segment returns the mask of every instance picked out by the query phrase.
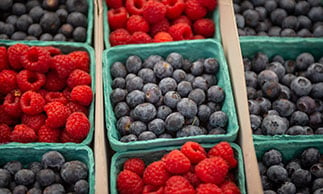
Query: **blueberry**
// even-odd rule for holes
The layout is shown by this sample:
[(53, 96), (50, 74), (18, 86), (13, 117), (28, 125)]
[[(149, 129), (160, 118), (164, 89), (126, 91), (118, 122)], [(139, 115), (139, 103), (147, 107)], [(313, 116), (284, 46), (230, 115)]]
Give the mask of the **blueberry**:
[(128, 94), (126, 98), (126, 100), (127, 104), (131, 107), (134, 107), (138, 105), (139, 104), (144, 103), (145, 99), (145, 95), (142, 91), (136, 90), (134, 90), (129, 93)]
[(72, 25), (68, 24), (64, 24), (60, 27), (59, 32), (59, 33), (63, 34), (66, 38), (70, 38), (74, 35), (73, 34), (74, 29)]
[(312, 37), (312, 33), (307, 29), (302, 29), (297, 32), (297, 36), (302, 37)]
[(311, 182), (311, 178), (312, 178), (311, 174), (308, 170), (300, 169), (302, 168), (298, 169), (291, 175), (291, 180), (294, 184), (299, 186), (302, 187), (300, 186), (305, 186), (309, 184)]
[(323, 37), (323, 25), (321, 25), (317, 26), (316, 28), (314, 28), (313, 32), (313, 36), (316, 37)]
[(170, 91), (166, 93), (164, 97), (164, 104), (171, 108), (174, 108), (172, 109), (176, 108), (177, 104), (181, 99), (181, 96), (175, 91)]
[(265, 82), (262, 87), (262, 91), (265, 97), (268, 97), (270, 99), (274, 99), (278, 97), (280, 95), (281, 89), (280, 85), (276, 82), (271, 81), (269, 82)]
[(257, 115), (252, 114), (251, 113), (250, 118), (251, 129), (254, 131), (260, 128), (262, 122), (262, 118), (261, 117)]
[(35, 179), (35, 175), (34, 172), (28, 169), (22, 169), (20, 170), (16, 173), (14, 177), (15, 181), (18, 185), (23, 185), (27, 186), (33, 183)]
[(195, 89), (190, 92), (188, 96), (188, 98), (192, 100), (198, 105), (202, 104), (203, 103), (204, 103), (206, 97), (205, 96), (205, 92), (201, 89), (197, 88), (199, 89)]
[(126, 80), (126, 87), (129, 93), (130, 92), (134, 90), (141, 90), (144, 84), (143, 83), (143, 79), (137, 76), (134, 77), (130, 79)]
[(313, 181), (312, 191), (314, 191), (318, 189), (323, 188), (323, 178), (318, 178)]
[(5, 169), (0, 169), (0, 187), (7, 187), (9, 184), (11, 180), (11, 175), (9, 171)]
[(159, 118), (163, 120), (165, 120), (168, 115), (172, 113), (171, 107), (170, 109), (168, 106), (164, 105), (160, 106), (159, 105), (157, 112), (157, 118)]
[(197, 76), (199, 77), (195, 77), (195, 79), (194, 79), (192, 84), (193, 88), (199, 88), (205, 91), (208, 90), (208, 85), (207, 81), (201, 76)]
[(314, 112), (314, 113), (310, 115), (309, 125), (313, 128), (315, 129), (318, 128), (323, 127), (323, 114), (319, 112)]
[(162, 119), (158, 119), (158, 118), (153, 120), (149, 123), (148, 124), (148, 130), (152, 132), (158, 136), (159, 135), (163, 134), (165, 131), (165, 123)]
[(219, 70), (219, 66), (218, 61), (214, 58), (208, 58), (206, 59), (205, 59), (203, 64), (204, 66), (204, 71), (209, 74), (213, 74), (213, 75), (217, 73)]
[(20, 16), (26, 13), (26, 8), (24, 4), (22, 3), (14, 3), (12, 6), (12, 14), (19, 16)]
[[(68, 15), (68, 12), (64, 9), (58, 9), (57, 11), (56, 9), (56, 14), (57, 14), (59, 18), (61, 23), (65, 23), (67, 19)], [(84, 19), (83, 17), (82, 19)]]
[(31, 17), (30, 16), (25, 14), (26, 15), (21, 15), (18, 19), (15, 26), (16, 26), (17, 30), (25, 32), (29, 29), (28, 28), (32, 23), (33, 22)]
[[(279, 62), (273, 62), (268, 65), (267, 70), (270, 70), (274, 72), (280, 81), (282, 79), (286, 72), (286, 71), (283, 65)], [(266, 72), (264, 71), (263, 71), (261, 72)], [(267, 79), (265, 78), (264, 78), (265, 80)], [(264, 76), (266, 76), (265, 74)]]
[(185, 71), (181, 70), (182, 69), (178, 69), (174, 71), (172, 76), (176, 81), (178, 83), (185, 80), (186, 79), (186, 75)]
[(252, 62), (252, 70), (257, 73), (258, 73), (265, 69), (267, 65), (269, 60), (267, 56), (263, 53), (257, 53), (253, 59)]
[(187, 81), (193, 83), (193, 82), (195, 78), (195, 76), (191, 74), (187, 74), (186, 77), (185, 81)]
[(236, 14), (240, 12), (240, 5), (239, 5), (236, 3), (233, 4), (234, 12)]
[(86, 0), (67, 0), (66, 3), (67, 10), (70, 12), (76, 11), (86, 14), (88, 9), (88, 4)]
[(126, 65), (125, 65), (127, 70), (129, 71), (127, 72), (133, 73), (137, 73), (142, 67), (142, 61), (139, 56), (132, 55), (127, 58)]
[(225, 98), (225, 94), (223, 90), (220, 86), (211, 86), (207, 91), (207, 93), (208, 101), (217, 103), (221, 103), (223, 102)]
[(60, 34), (56, 34), (53, 38), (53, 41), (66, 41), (66, 37), (62, 34), (58, 33)]
[(289, 13), (293, 13), (295, 8), (295, 4), (296, 4), (294, 0), (280, 0), (279, 3), (280, 8), (281, 8), (285, 10)]
[(277, 2), (274, 0), (269, 0), (265, 1), (265, 2), (264, 6), (267, 11), (267, 12), (271, 13), (273, 11), (277, 8)]
[(243, 1), (240, 6), (240, 12), (244, 12), (246, 10), (255, 8), (254, 7), (254, 5), (249, 1)]
[(28, 34), (33, 36), (38, 37), (41, 35), (42, 31), (41, 26), (38, 24), (33, 24), (29, 26), (28, 30)]
[(312, 7), (308, 13), (309, 18), (314, 22), (323, 21), (323, 7), (319, 6), (317, 7)]
[(199, 76), (203, 73), (204, 69), (204, 60), (197, 60), (193, 62), (190, 71), (191, 69), (191, 73), (195, 76)]
[(173, 68), (168, 62), (164, 61), (159, 61), (156, 63), (155, 64), (153, 69), (157, 78), (162, 79), (166, 77), (168, 77), (172, 76), (173, 72)]
[(313, 175), (316, 177), (321, 178), (323, 178), (323, 167), (322, 163), (315, 163), (317, 164), (313, 164), (310, 168), (310, 171), (312, 174)]
[(6, 23), (9, 24), (15, 25), (18, 19), (19, 18), (15, 15), (11, 15), (6, 18)]
[(115, 78), (120, 77), (125, 78), (127, 74), (127, 72), (126, 68), (124, 64), (120, 62), (116, 62), (112, 64), (110, 68), (110, 70), (112, 78)]
[(111, 86), (113, 89), (120, 88), (120, 89), (124, 89), (126, 84), (126, 82), (124, 78), (118, 77), (114, 79), (113, 80)]
[(36, 175), (36, 179), (40, 184), (43, 188), (44, 187), (48, 186), (54, 183), (56, 179), (55, 178), (55, 173), (50, 169), (43, 169), (39, 171)]
[(243, 59), (244, 70), (247, 71), (251, 71), (252, 64), (251, 63), (250, 59), (245, 57)]
[(1, 1), (0, 2), (0, 10), (7, 10), (12, 6), (13, 2), (13, 0), (3, 0)]
[(47, 12), (41, 17), (40, 22), (40, 24), (44, 32), (55, 33), (56, 33), (60, 26), (60, 22), (59, 18), (56, 13), (51, 12)]
[(209, 118), (209, 125), (213, 127), (214, 128), (218, 127), (225, 128), (227, 126), (228, 122), (228, 116), (222, 111), (217, 111), (213, 113), (212, 113)]
[(191, 118), (195, 116), (196, 115), (198, 110), (197, 111), (197, 106), (195, 102), (192, 100), (188, 98), (182, 98), (177, 104), (177, 109), (183, 116), (187, 118)]
[(182, 68), (184, 71), (189, 72), (191, 68), (192, 64), (192, 62), (188, 59), (183, 59)]
[(287, 13), (284, 9), (278, 8), (276, 9), (275, 10), (271, 12), (270, 17), (273, 24), (280, 26), (285, 17), (287, 17), (288, 14)]
[(3, 167), (4, 169), (9, 171), (11, 175), (13, 175), (17, 173), (18, 171), (22, 169), (22, 164), (18, 161), (9, 161), (11, 162), (7, 162)]
[(221, 110), (222, 106), (219, 104), (212, 102), (208, 102), (207, 105), (211, 110), (211, 112), (213, 112)]
[(262, 124), (262, 128), (265, 134), (270, 135), (281, 135), (285, 133), (288, 128), (289, 124), (286, 120), (279, 116), (275, 115), (266, 115), (268, 116), (264, 117)]
[(38, 188), (32, 188), (30, 189), (29, 189), (27, 193), (30, 194), (42, 194), (42, 190)]
[(277, 165), (281, 163), (282, 161), (282, 155), (279, 151), (275, 149), (271, 149), (271, 150), (265, 152), (262, 157), (262, 161), (265, 166), (269, 167), (273, 165)]
[(210, 132), (208, 134), (212, 135), (225, 134), (226, 132), (223, 128), (217, 127), (218, 128), (214, 128), (208, 131)]
[(191, 125), (188, 125), (179, 130), (176, 134), (177, 137), (187, 137), (192, 136), (203, 135), (203, 130), (199, 127)]
[(300, 160), (301, 158), (301, 163), (303, 167), (308, 168), (317, 163), (320, 161), (320, 151), (316, 148), (309, 148), (305, 150), (304, 150), (301, 155)]
[(13, 24), (6, 24), (2, 22), (0, 22), (0, 25), (1, 29), (0, 28), (1, 33), (8, 35), (6, 36), (10, 36), (15, 32), (15, 28)]
[(69, 14), (66, 20), (67, 22), (68, 23), (72, 25), (74, 27), (87, 27), (87, 19), (85, 15), (79, 12), (73, 12)]
[[(143, 86), (142, 91), (146, 93), (149, 89), (157, 87), (155, 88), (159, 88), (158, 87), (156, 84), (152, 83), (148, 83)], [(127, 78), (126, 79), (127, 81)]]
[(134, 112), (135, 117), (141, 121), (146, 122), (148, 122), (154, 119), (157, 113), (156, 109), (154, 105), (149, 103), (142, 103), (144, 104), (140, 104), (135, 107)]
[(206, 81), (208, 85), (209, 86), (216, 85), (217, 84), (217, 80), (215, 76), (216, 75), (208, 74), (203, 74), (202, 76)]
[(291, 182), (286, 182), (276, 191), (280, 194), (287, 194), (296, 193), (296, 186)]
[(322, 135), (323, 135), (323, 127), (320, 127), (315, 130), (315, 134)]
[(323, 64), (317, 63), (313, 63), (315, 64), (310, 65), (308, 69), (307, 70), (307, 75), (308, 79), (310, 79), (313, 83), (322, 82), (323, 82)]
[(245, 18), (245, 22), (247, 26), (253, 27), (257, 26), (257, 25), (259, 21), (260, 17), (258, 12), (254, 10), (249, 9), (243, 12), (243, 17)]
[(289, 176), (291, 176), (296, 170), (301, 168), (300, 162), (296, 160), (295, 161), (291, 161), (286, 165), (286, 169), (288, 173)]
[(159, 134), (158, 138), (164, 138), (169, 139), (173, 138), (172, 135), (171, 135), (167, 133), (164, 133), (160, 135)]
[(320, 83), (313, 84), (313, 86), (311, 92), (312, 93), (310, 93), (313, 98), (317, 98), (318, 99), (323, 98), (323, 82), (318, 82)]
[(267, 114), (265, 115), (274, 115), (279, 116), (279, 113), (275, 110), (268, 110)]
[(175, 132), (179, 130), (183, 127), (185, 121), (184, 117), (181, 113), (177, 112), (175, 112), (170, 114), (169, 114), (165, 120), (165, 127), (168, 131), (173, 132)]
[(272, 105), (272, 108), (277, 111), (280, 115), (280, 116), (287, 117), (291, 115), (295, 110), (295, 104), (290, 101), (286, 99), (280, 99), (275, 101), (274, 101)]
[(114, 112), (116, 117), (117, 118), (119, 119), (120, 117), (125, 116), (129, 114), (130, 110), (129, 105), (128, 107), (127, 103), (123, 102), (119, 102), (114, 108)]
[(298, 15), (306, 15), (309, 11), (311, 6), (310, 5), (307, 1), (300, 1), (296, 3), (295, 8), (295, 14)]
[(151, 55), (146, 59), (145, 60), (143, 64), (143, 67), (146, 68), (148, 68), (153, 69), (156, 63), (163, 60), (163, 58), (161, 56), (157, 55)]
[[(301, 15), (297, 17), (299, 25), (300, 30), (302, 28), (306, 28), (304, 29), (310, 30), (312, 26), (312, 21), (306, 16)], [(306, 1), (302, 1), (300, 2), (304, 2)]]
[(53, 184), (49, 186), (45, 188), (44, 187), (43, 194), (62, 194), (66, 193), (64, 187), (60, 184)]
[(177, 85), (176, 81), (172, 78), (168, 77), (163, 79), (159, 82), (159, 87), (162, 92), (162, 94), (166, 94), (169, 91), (176, 91)]
[(242, 29), (238, 28), (238, 35), (241, 36), (247, 36), (246, 32)]
[(295, 30), (288, 28), (284, 29), (281, 31), (281, 36), (284, 37), (292, 37), (296, 36), (296, 34)]
[(256, 100), (248, 100), (248, 106), (249, 112), (250, 114), (254, 114), (259, 115), (261, 110), (259, 105)]
[(245, 71), (245, 75), (246, 83), (247, 87), (257, 88), (258, 82), (257, 78), (257, 74), (255, 72), (251, 71)]
[(117, 121), (116, 126), (117, 129), (122, 136), (128, 134), (129, 134), (131, 124), (133, 123), (133, 119), (131, 117), (127, 116), (124, 116), (122, 117)]
[(27, 36), (25, 32), (18, 31), (18, 32), (13, 33), (11, 37), (12, 40), (24, 40), (26, 37)]
[(183, 60), (183, 56), (181, 54), (174, 52), (172, 53), (171, 53), (167, 56), (166, 61), (167, 62), (172, 65), (173, 68), (176, 69), (180, 69), (182, 66)]
[(289, 98), (290, 100), (292, 95), (290, 90), (287, 86), (280, 84), (281, 92), (279, 96), (279, 98), (283, 99), (287, 99), (288, 100)]
[(304, 112), (300, 111), (296, 111), (291, 115), (290, 120), (290, 124), (293, 125), (298, 125), (305, 126), (309, 123), (309, 119), (308, 115)]
[(281, 81), (282, 83), (283, 84), (288, 87), (289, 87), (291, 83), (296, 77), (294, 74), (288, 73), (289, 74), (285, 74)]
[(120, 141), (125, 143), (130, 142), (137, 141), (138, 139), (136, 135), (130, 134), (129, 135), (123, 136), (120, 140)]
[(156, 83), (156, 78), (154, 73), (153, 70), (152, 70), (148, 68), (145, 68), (141, 69), (138, 73), (138, 75), (141, 79), (142, 77), (143, 83)]
[(112, 104), (116, 104), (117, 103), (125, 100), (127, 95), (127, 90), (121, 89), (119, 88), (117, 88), (113, 90), (110, 96)]
[[(274, 185), (272, 181), (266, 176), (261, 176), (261, 180), (262, 184), (264, 190), (267, 190), (273, 188)], [(275, 191), (274, 193), (276, 194)]]
[(256, 27), (257, 28), (255, 28), (258, 33), (256, 34), (260, 36), (260, 35), (263, 36), (268, 36), (268, 34), (264, 31), (268, 31), (268, 30), (270, 26), (264, 22), (259, 22)]
[(25, 186), (23, 185), (20, 185), (16, 186), (13, 190), (13, 194), (23, 194), (27, 192), (28, 190), (29, 189)]
[(59, 170), (63, 164), (64, 164), (65, 160), (64, 156), (60, 153), (56, 151), (48, 151), (50, 152), (46, 152), (42, 157), (41, 163), (44, 168), (48, 168), (56, 170)]
[(40, 2), (37, 0), (29, 0), (26, 4), (26, 6), (27, 10), (31, 10), (32, 8), (37, 6), (41, 6)]
[(310, 65), (314, 63), (314, 57), (309, 53), (303, 53), (298, 56), (297, 55), (296, 62), (296, 68), (299, 70), (306, 70)]
[(142, 140), (141, 141), (145, 140), (149, 140), (156, 139), (157, 138), (156, 134), (150, 131), (145, 131), (143, 132), (139, 135), (138, 140)]
[(277, 26), (272, 26), (274, 27), (270, 27), (268, 31), (268, 35), (271, 36), (280, 36), (280, 34), (282, 30), (281, 28)]
[(48, 33), (45, 33), (40, 36), (39, 40), (44, 41), (52, 41), (53, 40), (53, 36), (52, 35)]
[(299, 110), (304, 112), (308, 114), (310, 114), (314, 112), (315, 110), (316, 103), (315, 103), (314, 99), (310, 98), (312, 97), (306, 96), (302, 96), (304, 97), (299, 98), (297, 101), (296, 105), (298, 109)]
[(306, 129), (304, 127), (297, 125), (295, 125), (291, 127), (286, 131), (287, 136), (288, 135), (306, 135), (307, 133)]
[(130, 125), (130, 128), (129, 129), (130, 133), (135, 135), (138, 136), (142, 133), (142, 132), (147, 130), (147, 128), (146, 124), (140, 121), (134, 121), (136, 122), (132, 122)]
[(5, 34), (0, 34), (0, 39), (7, 40), (10, 38)]
[(279, 165), (274, 165), (270, 166), (267, 170), (267, 175), (270, 180), (276, 183), (283, 183), (288, 180), (288, 174), (285, 168)]
[(28, 168), (34, 172), (34, 174), (37, 174), (42, 168), (42, 166), (40, 162), (33, 162), (29, 164)]
[(87, 34), (86, 33), (86, 29), (83, 27), (76, 27), (73, 32), (73, 37), (75, 41), (80, 42), (84, 42), (86, 39)]
[(70, 161), (65, 163), (62, 167), (60, 171), (60, 174), (62, 178), (66, 183), (73, 184), (82, 179), (86, 179), (88, 176), (88, 170), (87, 166), (83, 162), (76, 160), (72, 161)]
[(207, 122), (209, 118), (209, 117), (211, 114), (212, 113), (210, 108), (207, 105), (203, 104), (199, 106), (198, 109), (198, 118), (203, 122)]

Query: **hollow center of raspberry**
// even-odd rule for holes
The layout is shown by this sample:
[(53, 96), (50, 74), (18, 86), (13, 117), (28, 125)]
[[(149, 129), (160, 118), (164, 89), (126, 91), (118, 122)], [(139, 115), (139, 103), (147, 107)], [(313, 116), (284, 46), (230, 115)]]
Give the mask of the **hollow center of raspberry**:
[(38, 53), (32, 52), (28, 55), (28, 60), (31, 62), (37, 62), (38, 60)]
[(182, 37), (183, 35), (183, 39), (190, 39), (190, 37), (191, 33), (188, 31), (184, 31)]
[(138, 9), (141, 9), (143, 7), (143, 3), (142, 0), (135, 0), (134, 3), (134, 7)]
[(24, 106), (27, 107), (31, 105), (31, 98), (28, 98), (24, 100)]
[(114, 9), (113, 12), (114, 15), (116, 15), (120, 13), (121, 13), (121, 9), (119, 7), (118, 9)]
[(38, 81), (37, 77), (33, 76), (29, 76), (31, 77), (28, 77), (27, 81), (30, 83), (34, 83)]

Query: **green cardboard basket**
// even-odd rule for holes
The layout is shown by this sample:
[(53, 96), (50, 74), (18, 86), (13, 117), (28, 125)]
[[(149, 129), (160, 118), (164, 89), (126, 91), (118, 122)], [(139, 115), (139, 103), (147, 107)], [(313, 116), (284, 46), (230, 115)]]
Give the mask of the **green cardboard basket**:
[[(114, 154), (111, 161), (110, 176), (110, 193), (113, 194), (117, 194), (117, 187), (116, 180), (119, 173), (123, 169), (123, 165), (126, 160), (130, 158), (140, 158), (144, 160), (146, 164), (147, 165), (153, 162), (161, 159), (163, 155), (175, 149), (180, 149), (179, 145), (176, 147), (171, 147), (157, 148), (149, 150), (132, 151)], [(246, 194), (245, 180), (244, 167), (243, 158), (241, 148), (237, 145), (233, 143), (231, 143), (231, 145), (234, 150), (235, 154), (235, 158), (237, 159), (238, 163), (238, 164), (235, 175), (237, 186), (239, 186), (241, 193), (242, 194)], [(201, 145), (205, 148), (211, 148), (215, 145), (213, 144), (203, 144)]]
[[(58, 48), (61, 49), (62, 53), (68, 53), (73, 51), (80, 50), (88, 52), (90, 57), (90, 74), (92, 79), (91, 86), (93, 93), (94, 97), (96, 92), (95, 87), (95, 56), (93, 48), (88, 45), (84, 43), (59, 42), (43, 41), (0, 41), (0, 46), (4, 46), (8, 47), (9, 46), (20, 43), (21, 44), (25, 44), (31, 46), (53, 46)], [(94, 130), (94, 109), (95, 105), (94, 98), (89, 108), (89, 116), (88, 116), (91, 126), (90, 130), (86, 138), (80, 143), (82, 144), (89, 145), (92, 141)], [(14, 143), (8, 143), (11, 144), (18, 145), (22, 143), (18, 143), (12, 142)], [(52, 143), (54, 145), (59, 143)], [(42, 143), (35, 143), (38, 144), (44, 144)]]
[[(156, 147), (180, 145), (187, 141), (196, 141), (200, 143), (214, 143), (220, 141), (227, 141), (231, 142), (236, 139), (239, 128), (237, 118), (229, 73), (228, 69), (221, 45), (216, 41), (208, 39), (209, 40), (199, 40), (164, 43), (158, 43), (153, 47), (149, 44), (133, 45), (129, 45), (121, 47), (114, 47), (104, 52), (103, 59), (103, 66), (105, 109), (105, 115), (108, 139), (113, 150), (120, 152), (121, 151), (145, 149), (148, 149)], [(220, 65), (219, 71), (217, 74), (218, 82), (217, 84), (223, 88), (225, 92), (225, 100), (222, 109), (229, 117), (229, 121), (226, 134), (214, 135), (203, 135), (170, 139), (158, 139), (143, 141), (130, 142), (126, 143), (119, 141), (120, 135), (116, 127), (116, 119), (110, 99), (110, 95), (112, 91), (111, 84), (112, 82), (110, 72), (110, 68), (113, 63), (117, 61), (125, 61), (129, 55), (137, 55), (144, 59), (151, 55), (160, 55), (165, 57), (172, 52), (177, 52), (182, 54), (184, 58), (187, 58), (191, 60), (197, 60), (198, 58), (215, 57), (218, 61)]]
[(37, 145), (34, 143), (29, 144), (20, 144), (19, 146), (15, 145), (11, 145), (9, 144), (0, 146), (0, 166), (2, 166), (7, 162), (15, 160), (19, 161), (26, 167), (32, 162), (40, 162), (43, 154), (49, 151), (55, 150), (61, 153), (65, 157), (66, 161), (79, 160), (86, 164), (88, 168), (88, 176), (89, 190), (89, 194), (95, 194), (94, 159), (92, 150), (88, 147), (83, 145), (79, 145), (71, 143), (58, 145), (48, 144)]
[[(104, 26), (104, 36), (105, 48), (107, 49), (111, 47), (111, 45), (109, 39), (110, 30), (107, 17), (108, 17), (107, 12), (108, 8), (106, 3), (107, 2), (103, 1), (103, 5), (104, 11), (103, 10)], [(221, 38), (220, 23), (220, 18), (219, 14), (218, 5), (217, 7), (214, 11), (212, 15), (212, 20), (214, 21), (215, 25), (215, 34), (213, 38), (214, 39), (220, 42), (221, 42)], [(147, 43), (152, 46), (156, 43)], [(187, 40), (190, 41), (192, 40)], [(124, 45), (119, 45), (122, 46)], [(184, 42), (186, 42), (185, 40)]]
[[(274, 37), (266, 38), (258, 37), (256, 38), (248, 38), (240, 39), (240, 44), (242, 52), (242, 56), (247, 57), (252, 57), (258, 52), (262, 52), (266, 54), (270, 58), (276, 55), (281, 55), (285, 59), (296, 59), (297, 55), (303, 52), (309, 52), (314, 56), (316, 60), (323, 56), (323, 39), (310, 39), (286, 38)], [(273, 136), (261, 135), (253, 135), (254, 141), (261, 141), (284, 140), (299, 140), (306, 139), (315, 141), (316, 140), (323, 140), (323, 135), (294, 135), (296, 136), (288, 135), (277, 135)]]

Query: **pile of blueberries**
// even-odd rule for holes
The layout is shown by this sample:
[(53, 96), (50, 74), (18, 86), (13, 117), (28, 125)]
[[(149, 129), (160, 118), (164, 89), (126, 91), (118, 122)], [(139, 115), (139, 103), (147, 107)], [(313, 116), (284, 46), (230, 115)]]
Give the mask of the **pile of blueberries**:
[(322, 156), (317, 148), (308, 148), (303, 151), (297, 158), (294, 158), (288, 162), (284, 162), (283, 157), (281, 152), (275, 149), (268, 150), (262, 157), (262, 161), (258, 162), (258, 164), (264, 191), (264, 194), (294, 194), (298, 193), (307, 194), (319, 194), (323, 193), (323, 162), (319, 159), (323, 157)]
[(261, 135), (280, 135), (284, 134), (291, 135), (304, 135), (323, 134), (323, 56), (317, 63), (312, 54), (304, 52), (300, 54), (294, 59), (285, 60), (279, 55), (274, 56), (271, 60), (263, 53), (257, 53), (252, 59), (244, 58), (245, 76), (246, 80), (251, 126), (254, 134)]
[(234, 0), (234, 9), (239, 36), (263, 36), (300, 37), (323, 37), (323, 4), (321, 0)]
[(76, 160), (70, 161), (66, 161), (63, 155), (56, 151), (49, 151), (42, 156), (41, 162), (33, 162), (29, 164), (27, 168), (24, 168), (22, 163), (18, 161), (11, 161), (6, 163), (0, 170), (0, 194), (20, 194), (24, 193), (33, 194), (61, 194), (66, 193), (85, 194), (89, 194), (89, 185), (87, 181), (88, 177), (88, 168), (83, 162)]
[(87, 0), (0, 0), (0, 39), (23, 40), (59, 41), (71, 41), (82, 42), (86, 41), (88, 20), (87, 17), (89, 6)]
[(215, 58), (198, 59), (192, 62), (188, 59), (184, 59), (181, 54), (174, 52), (168, 55), (165, 60), (162, 56), (156, 55), (152, 55), (143, 61), (140, 57), (133, 55), (128, 57), (125, 62), (116, 62), (111, 65), (110, 70), (113, 79), (112, 84), (113, 90), (110, 96), (114, 111), (117, 121), (116, 125), (121, 137), (120, 141), (125, 142), (141, 140), (148, 140), (158, 138), (171, 138), (192, 136), (208, 134), (225, 134), (228, 121), (228, 116), (221, 110), (225, 97), (225, 93), (223, 89), (217, 85), (217, 80), (216, 75), (219, 69), (219, 64)]

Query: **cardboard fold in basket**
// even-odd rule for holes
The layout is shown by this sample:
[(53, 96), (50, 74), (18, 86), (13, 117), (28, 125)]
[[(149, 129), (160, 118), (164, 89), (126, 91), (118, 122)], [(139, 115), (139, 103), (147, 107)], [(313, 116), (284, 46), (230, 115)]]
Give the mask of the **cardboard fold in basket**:
[[(108, 11), (109, 7), (107, 6), (106, 1), (103, 1), (103, 16), (104, 23), (103, 21), (104, 38), (105, 48), (107, 49), (111, 47), (111, 45), (109, 39), (109, 35), (111, 32), (108, 21)], [(214, 38), (207, 38), (210, 39), (214, 39), (220, 42), (221, 42), (221, 37), (220, 24), (219, 7), (218, 5), (211, 15), (211, 18), (215, 24), (215, 33), (213, 37)], [(156, 43), (146, 43), (152, 46), (154, 45), (151, 45)], [(187, 40), (185, 41), (189, 41), (191, 40)]]
[[(116, 181), (118, 174), (122, 171), (124, 162), (131, 158), (140, 158), (144, 160), (146, 166), (155, 161), (159, 160), (167, 153), (175, 149), (180, 149), (180, 145), (176, 147), (163, 147), (147, 150), (143, 150), (131, 151), (119, 153), (114, 154), (111, 161), (110, 176), (110, 194), (117, 194), (117, 185)], [(232, 143), (230, 144), (234, 151), (235, 157), (238, 162), (237, 169), (235, 169), (235, 182), (240, 189), (241, 194), (246, 194), (244, 166), (243, 158), (241, 148), (236, 144)], [(212, 148), (215, 144), (201, 144), (202, 147), (206, 149)]]
[[(92, 142), (94, 130), (94, 113), (95, 101), (94, 103), (95, 98), (94, 97), (96, 92), (95, 85), (95, 56), (93, 48), (88, 45), (84, 43), (75, 43), (67, 42), (61, 43), (63, 42), (39, 41), (0, 41), (0, 46), (3, 46), (8, 47), (12, 45), (19, 44), (25, 44), (29, 46), (52, 46), (61, 50), (63, 54), (66, 54), (75, 51), (85, 51), (89, 54), (90, 60), (90, 70), (89, 74), (91, 75), (91, 87), (93, 94), (93, 99), (89, 107), (89, 113), (88, 118), (90, 122), (90, 130), (87, 136), (81, 143), (81, 144), (88, 145)], [(20, 143), (12, 142), (11, 144), (19, 145)], [(43, 144), (40, 142), (36, 144)], [(50, 143), (53, 144), (53, 145), (58, 143)]]
[(20, 161), (23, 165), (26, 168), (30, 163), (35, 162), (41, 162), (42, 155), (49, 151), (57, 151), (61, 153), (65, 157), (66, 161), (79, 160), (87, 165), (88, 169), (88, 178), (87, 180), (89, 184), (89, 194), (95, 194), (94, 161), (93, 152), (89, 147), (72, 143), (62, 144), (55, 144), (57, 145), (43, 143), (45, 144), (35, 146), (37, 143), (32, 143), (30, 144), (25, 144), (15, 145), (9, 144), (0, 146), (0, 155), (2, 156), (0, 159), (0, 166), (2, 166), (6, 163), (10, 161)]
[[(231, 142), (235, 140), (239, 129), (230, 78), (228, 69), (221, 45), (217, 41), (211, 40), (195, 40), (193, 41), (188, 41), (164, 43), (159, 43), (154, 46), (147, 44), (135, 45), (131, 45), (120, 47), (114, 47), (104, 52), (103, 59), (103, 65), (105, 113), (107, 131), (107, 135), (112, 149), (119, 152), (122, 151), (143, 149), (147, 149), (165, 146), (180, 145), (187, 141), (195, 141), (201, 143), (206, 143), (223, 141), (227, 141)], [(151, 55), (160, 55), (165, 57), (172, 52), (177, 52), (183, 55), (183, 57), (192, 60), (196, 60), (200, 58), (214, 57), (218, 60), (219, 66), (219, 71), (216, 76), (218, 81), (217, 85), (218, 85), (225, 91), (225, 98), (222, 109), (228, 116), (229, 119), (226, 134), (212, 135), (204, 135), (167, 139), (159, 139), (159, 138), (151, 140), (130, 142), (126, 143), (119, 141), (121, 137), (116, 127), (116, 119), (110, 99), (110, 95), (112, 91), (112, 80), (110, 72), (110, 68), (113, 63), (118, 61), (125, 62), (130, 55), (136, 55), (144, 59), (148, 58)]]
[[(314, 57), (317, 62), (323, 55), (323, 39), (308, 39), (272, 37), (262, 38), (264, 37), (246, 37), (240, 40), (240, 44), (243, 57), (253, 57), (256, 53), (261, 52), (266, 54), (270, 59), (276, 55), (280, 55), (286, 60), (291, 59), (295, 60), (298, 55), (304, 52), (311, 53)], [(253, 135), (254, 140), (257, 141), (288, 140), (301, 140), (306, 139), (315, 141), (316, 140), (323, 140), (323, 135), (285, 135), (276, 135), (272, 136), (268, 135)]]

